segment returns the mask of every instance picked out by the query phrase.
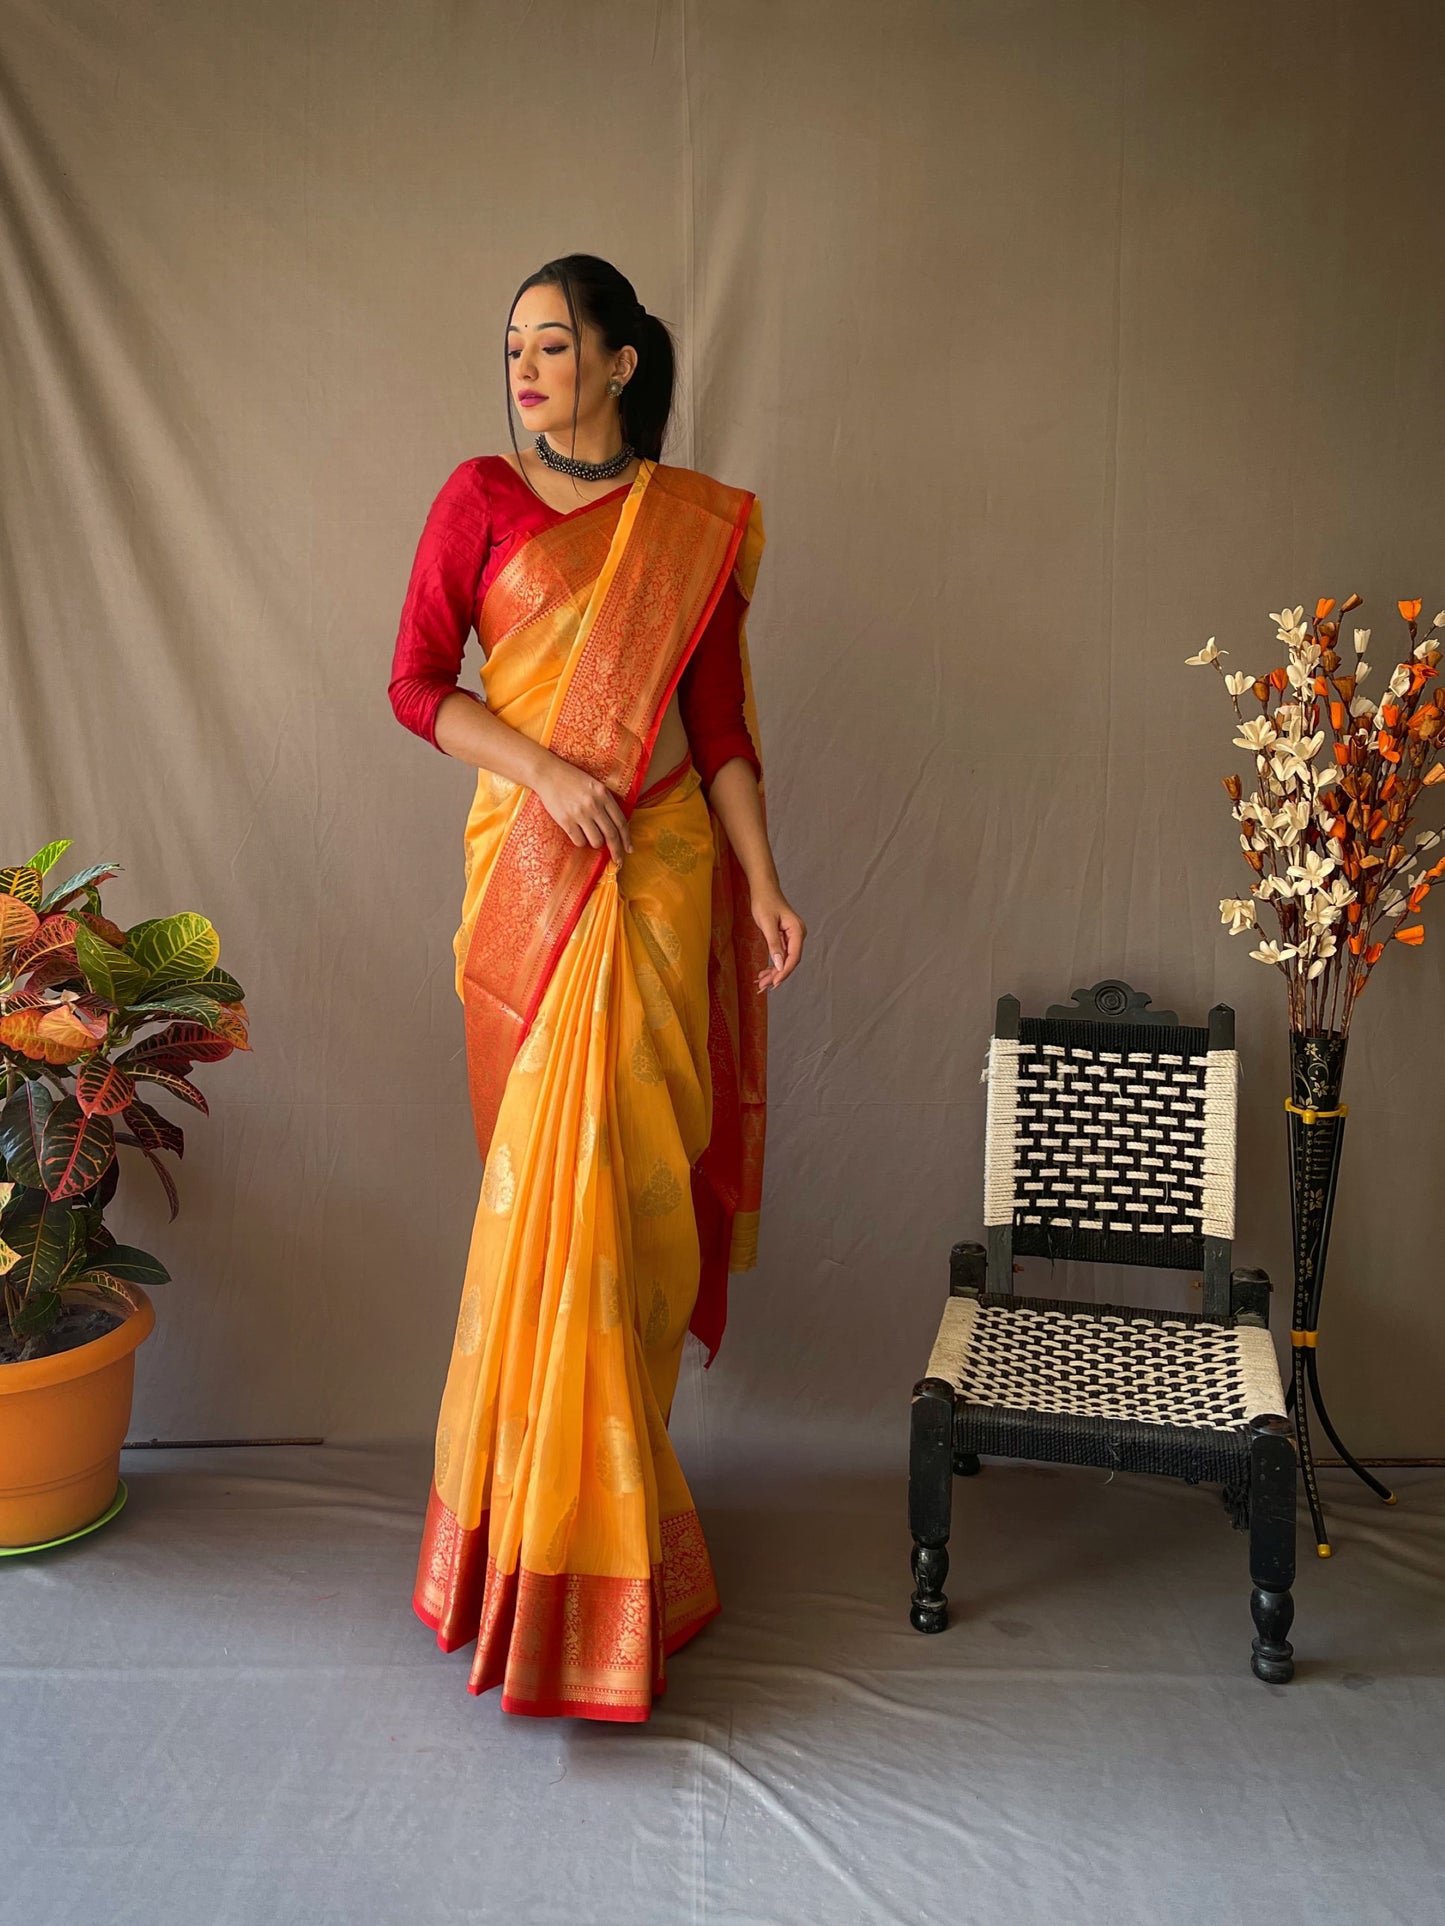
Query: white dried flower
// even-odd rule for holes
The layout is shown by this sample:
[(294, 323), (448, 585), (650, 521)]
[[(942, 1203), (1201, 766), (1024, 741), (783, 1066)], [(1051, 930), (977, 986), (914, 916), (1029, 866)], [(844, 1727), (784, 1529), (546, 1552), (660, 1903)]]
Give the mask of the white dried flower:
[(1259, 717), (1243, 724), (1240, 735), (1233, 739), (1234, 745), (1261, 754), (1276, 740), (1276, 730), (1268, 717)]
[(1281, 945), (1271, 940), (1262, 943), (1260, 947), (1249, 952), (1251, 958), (1265, 963), (1277, 965), (1298, 954), (1296, 946), (1290, 945)]
[(1237, 698), (1251, 688), (1255, 678), (1242, 673), (1232, 672), (1226, 674), (1224, 678), (1226, 687), (1231, 696)]
[(1311, 891), (1322, 888), (1336, 866), (1335, 859), (1315, 851), (1305, 851), (1301, 862), (1289, 865), (1288, 874), (1302, 883)]
[(1253, 901), (1249, 898), (1220, 899), (1221, 923), (1228, 924), (1230, 934), (1239, 934), (1243, 929), (1255, 926), (1255, 909)]
[(1274, 819), (1282, 841), (1293, 843), (1299, 840), (1310, 820), (1310, 803), (1303, 798), (1288, 798), (1284, 803)]
[(1311, 781), (1317, 776), (1312, 762), (1324, 742), (1323, 732), (1317, 732), (1308, 738), (1274, 745), (1272, 758), (1277, 777), (1281, 783), (1292, 780)]
[(1354, 629), (1354, 648), (1357, 655), (1363, 654), (1367, 648), (1371, 634), (1371, 629), (1367, 627)]
[(1197, 654), (1185, 659), (1186, 665), (1211, 665), (1219, 660), (1222, 655), (1229, 652), (1219, 650), (1215, 644), (1215, 640), (1212, 636)]

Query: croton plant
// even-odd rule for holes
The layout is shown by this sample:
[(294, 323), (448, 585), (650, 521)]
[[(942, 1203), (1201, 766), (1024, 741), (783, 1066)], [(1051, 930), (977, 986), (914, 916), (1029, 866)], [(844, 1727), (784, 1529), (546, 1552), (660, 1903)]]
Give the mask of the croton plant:
[(100, 888), (120, 871), (117, 863), (96, 863), (47, 890), (46, 875), (71, 844), (57, 840), (22, 864), (0, 868), (0, 1307), (16, 1340), (32, 1339), (59, 1318), (67, 1288), (82, 1286), (114, 1295), (121, 1284), (161, 1284), (170, 1275), (156, 1257), (116, 1241), (102, 1220), (119, 1182), (118, 1145), (134, 1147), (149, 1161), (164, 1188), (173, 1220), (179, 1208), (176, 1184), (161, 1153), (183, 1154), (184, 1132), (140, 1094), (147, 1085), (207, 1112), (206, 1098), (191, 1080), (191, 1068), (249, 1048), (242, 987), (218, 965), (219, 937), (206, 917), (189, 911), (121, 928), (102, 912)]

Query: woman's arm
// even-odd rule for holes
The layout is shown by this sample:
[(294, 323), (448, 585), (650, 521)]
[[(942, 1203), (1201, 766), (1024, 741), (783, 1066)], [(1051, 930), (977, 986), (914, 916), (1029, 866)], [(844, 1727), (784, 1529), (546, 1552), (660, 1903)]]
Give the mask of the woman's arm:
[(605, 784), (516, 729), (481, 704), (470, 701), (464, 692), (456, 689), (444, 697), (435, 714), (435, 740), (438, 748), (472, 766), (487, 769), (536, 791), (551, 816), (563, 827), (575, 845), (607, 846), (613, 859), (619, 863), (632, 846), (627, 818), (617, 797)]
[(772, 967), (758, 974), (758, 991), (777, 987), (797, 966), (806, 932), (804, 923), (783, 897), (764, 823), (758, 787), (760, 764), (746, 721), (739, 635), (745, 604), (734, 578), (730, 576), (681, 680), (678, 697), (695, 764), (730, 843), (748, 879), (753, 918), (767, 941)]
[(473, 626), (476, 591), (491, 539), (489, 503), (474, 461), (464, 461), (451, 472), (431, 504), (416, 549), (396, 635), (388, 694), (393, 712), (400, 724), (436, 747), (435, 720), (442, 700), (455, 691), (471, 706), (481, 706), (479, 697), (457, 688), (466, 643)]
[(590, 775), (559, 758), (492, 713), (480, 697), (458, 685), (465, 645), (474, 624), (477, 589), (491, 541), (491, 515), (485, 485), (474, 460), (455, 468), (432, 503), (416, 551), (394, 649), (389, 696), (397, 720), (444, 753), (532, 788), (575, 845), (607, 846), (618, 863), (630, 846), (627, 819), (615, 795)]
[(764, 822), (756, 775), (750, 762), (738, 755), (725, 762), (713, 776), (708, 798), (748, 879), (753, 918), (767, 942), (772, 968), (762, 971), (756, 980), (759, 992), (776, 987), (798, 966), (807, 926), (783, 896)]

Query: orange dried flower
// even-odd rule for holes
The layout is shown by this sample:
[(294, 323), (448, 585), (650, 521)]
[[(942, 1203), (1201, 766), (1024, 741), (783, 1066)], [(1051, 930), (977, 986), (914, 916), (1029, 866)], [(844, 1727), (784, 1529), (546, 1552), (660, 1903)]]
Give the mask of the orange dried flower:
[(1383, 942), (1377, 942), (1369, 947), (1365, 952), (1365, 962), (1372, 967), (1378, 961), (1383, 952), (1385, 947)]
[(1236, 774), (1222, 778), (1223, 785), (1232, 800), (1237, 802), (1241, 799), (1242, 791), (1241, 779)]
[(1423, 778), (1422, 786), (1432, 786), (1445, 780), (1445, 763), (1436, 762)]
[(1410, 892), (1407, 903), (1407, 913), (1412, 913), (1418, 910), (1424, 899), (1430, 893), (1431, 883), (1421, 879)]
[(1322, 598), (1317, 601), (1315, 616), (1315, 621), (1323, 621), (1335, 606), (1333, 598)]
[(1288, 685), (1288, 674), (1286, 669), (1281, 666), (1271, 670), (1265, 680), (1279, 692), (1283, 693)]
[(1407, 623), (1413, 624), (1420, 614), (1423, 602), (1418, 598), (1411, 601), (1400, 600), (1397, 604), (1400, 613)]
[[(1425, 936), (1424, 925), (1416, 924), (1394, 931), (1394, 940), (1412, 947), (1417, 947), (1423, 943)], [(1418, 603), (1416, 607), (1418, 613)]]
[(1347, 938), (1347, 946), (1353, 954), (1358, 955), (1363, 953), (1365, 946), (1365, 937), (1363, 933), (1357, 933)]

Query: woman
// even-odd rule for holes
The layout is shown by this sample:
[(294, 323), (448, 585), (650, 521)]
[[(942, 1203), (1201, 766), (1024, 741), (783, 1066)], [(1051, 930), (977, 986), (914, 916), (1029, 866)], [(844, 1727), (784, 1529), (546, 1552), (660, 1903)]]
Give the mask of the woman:
[[(464, 461), (436, 496), (418, 549), (398, 635), (390, 698), (402, 723), (480, 772), (466, 831), (464, 910), (455, 945), (473, 1111), (484, 1170), (440, 1420), (413, 1606), (448, 1652), (476, 1638), (469, 1691), (500, 1685), (507, 1712), (645, 1721), (665, 1681), (665, 1659), (719, 1610), (707, 1548), (666, 1427), (688, 1328), (714, 1352), (724, 1327), (727, 1273), (754, 1264), (765, 1117), (765, 996), (797, 968), (806, 929), (781, 892), (766, 833), (744, 620), (765, 538), (753, 495), (659, 460), (674, 386), (672, 340), (616, 268), (590, 255), (554, 260), (521, 285), (505, 333), (509, 394), (538, 438), (532, 451)], [(455, 684), (472, 625), (485, 651), (485, 704)]]

